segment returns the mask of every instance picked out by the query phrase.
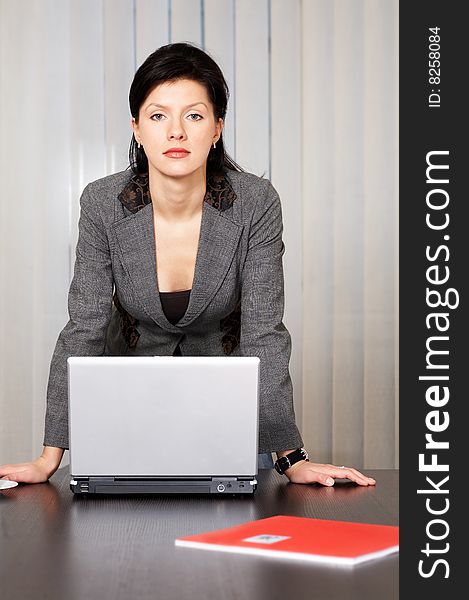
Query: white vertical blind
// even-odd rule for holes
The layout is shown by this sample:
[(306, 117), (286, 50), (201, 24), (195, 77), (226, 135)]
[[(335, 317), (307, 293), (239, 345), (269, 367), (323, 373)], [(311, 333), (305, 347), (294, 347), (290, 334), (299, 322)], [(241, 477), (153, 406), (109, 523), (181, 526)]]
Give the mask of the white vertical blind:
[(128, 102), (129, 89), (135, 69), (135, 57), (134, 4), (132, 0), (104, 0), (104, 45), (103, 49), (104, 59), (103, 77), (104, 81), (104, 118), (106, 157), (106, 172), (111, 173), (123, 170), (128, 164), (128, 148), (131, 129), (130, 125), (131, 117)]
[(320, 462), (332, 460), (332, 440), (333, 420), (332, 403), (333, 373), (334, 288), (332, 276), (334, 271), (334, 217), (335, 207), (332, 199), (335, 192), (334, 161), (335, 146), (334, 123), (334, 3), (316, 0), (303, 4), (301, 32), (302, 48), (302, 129), (303, 271), (303, 311), (302, 316), (303, 336), (303, 399), (302, 430), (305, 442), (311, 453)]
[[(71, 199), (70, 208), (71, 250), (70, 255), (71, 263), (70, 276), (73, 272), (79, 212), (79, 198), (83, 189), (87, 183), (105, 175), (108, 161), (106, 148), (105, 121), (104, 37), (104, 9), (103, 0), (85, 0), (78, 2), (70, 1), (71, 18), (69, 23), (70, 47), (70, 136), (63, 139), (63, 144), (69, 145), (71, 153), (70, 177)], [(49, 39), (45, 37), (42, 44), (47, 45)], [(61, 9), (60, 3), (57, 7), (59, 17)]]
[[(0, 146), (2, 191), (0, 203), (0, 311), (0, 455), (7, 460), (33, 456), (42, 441), (44, 394), (50, 358), (58, 330), (63, 326), (70, 272), (69, 249), (70, 242), (69, 219), (71, 166), (72, 162), (68, 141), (70, 136), (69, 33), (69, 6), (65, 3), (61, 8), (60, 20), (57, 15), (58, 2), (49, 0), (40, 4), (5, 2), (0, 3)], [(48, 37), (52, 27), (55, 31), (53, 36)]]
[(171, 35), (169, 42), (180, 42), (184, 41), (194, 43), (198, 45), (203, 45), (203, 35), (202, 26), (203, 22), (202, 15), (203, 2), (200, 0), (171, 0)]
[(170, 26), (169, 17), (169, 7), (171, 0), (134, 0), (134, 12), (135, 24), (134, 33), (135, 37), (134, 42), (136, 50), (135, 64), (135, 68), (142, 64), (147, 57), (160, 46), (168, 43)]
[(397, 256), (397, 177), (392, 176), (397, 168), (396, 158), (398, 150), (397, 95), (398, 84), (397, 61), (397, 22), (396, 6), (384, 0), (365, 0), (364, 7), (364, 91), (363, 105), (366, 118), (363, 131), (365, 152), (364, 207), (364, 349), (364, 454), (370, 467), (387, 464), (388, 457), (394, 454), (397, 438), (397, 413), (393, 395), (397, 396), (397, 365), (390, 354), (390, 348), (397, 348)]
[(397, 465), (396, 372), (396, 330), (397, 318), (396, 289), (397, 123), (396, 3), (385, 0), (351, 2), (315, 0), (303, 4), (302, 34), (303, 46), (303, 228), (304, 290), (303, 335), (303, 431), (306, 443), (313, 455), (323, 461), (369, 467), (391, 467)]
[(332, 386), (332, 456), (341, 464), (347, 463), (360, 464), (363, 459), (363, 261), (364, 230), (363, 217), (364, 167), (363, 128), (364, 124), (363, 101), (363, 8), (361, 0), (351, 3), (344, 3), (334, 14), (334, 172), (335, 188), (332, 197), (320, 201), (332, 201), (334, 206), (333, 237), (333, 283)]
[(230, 93), (228, 104), (228, 109), (223, 128), (223, 138), (226, 149), (232, 158), (236, 157), (235, 134), (235, 121), (236, 107), (234, 91), (235, 87), (235, 62), (234, 49), (235, 37), (234, 8), (235, 0), (205, 0), (205, 21), (204, 25), (205, 37), (205, 49), (219, 65), (227, 82)]
[(247, 170), (270, 178), (281, 195), (284, 219), (286, 303), (285, 321), (292, 335), (293, 349), (291, 364), (297, 419), (313, 459), (375, 468), (397, 465), (397, 299), (397, 0), (289, 0), (41, 0), (0, 0), (0, 164), (2, 187), (0, 206), (0, 463), (30, 459), (40, 451), (49, 363), (57, 335), (67, 321), (67, 294), (73, 268), (81, 192), (86, 183), (126, 167), (131, 132), (128, 93), (134, 70), (158, 47), (169, 42), (190, 41), (205, 48), (221, 67), (231, 92), (224, 134), (228, 152)]
[(234, 91), (236, 106), (236, 160), (247, 170), (261, 176), (270, 177), (270, 66), (269, 45), (270, 3), (266, 0), (236, 0), (235, 5), (235, 87)]
[(301, 16), (299, 0), (293, 0), (287, 3), (282, 0), (273, 0), (271, 7), (271, 111), (270, 119), (271, 127), (271, 179), (281, 198), (283, 215), (285, 252), (284, 256), (285, 292), (285, 324), (289, 331), (293, 341), (290, 368), (294, 389), (295, 412), (299, 420), (303, 412), (302, 399), (302, 361), (303, 327), (301, 317), (303, 301), (302, 292), (302, 225), (301, 158), (302, 123), (301, 106), (301, 43), (298, 34)]

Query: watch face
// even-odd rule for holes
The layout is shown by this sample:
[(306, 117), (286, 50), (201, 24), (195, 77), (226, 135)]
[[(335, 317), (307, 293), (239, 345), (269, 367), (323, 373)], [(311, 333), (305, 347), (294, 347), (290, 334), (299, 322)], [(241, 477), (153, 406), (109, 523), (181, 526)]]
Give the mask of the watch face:
[(286, 457), (282, 457), (277, 460), (275, 464), (275, 468), (280, 474), (284, 474), (284, 471), (288, 468), (289, 462), (287, 458)]
[(307, 452), (303, 448), (299, 448), (285, 456), (282, 457), (277, 460), (274, 465), (275, 469), (281, 474), (285, 474), (285, 472), (288, 468), (296, 463), (301, 460), (309, 460)]

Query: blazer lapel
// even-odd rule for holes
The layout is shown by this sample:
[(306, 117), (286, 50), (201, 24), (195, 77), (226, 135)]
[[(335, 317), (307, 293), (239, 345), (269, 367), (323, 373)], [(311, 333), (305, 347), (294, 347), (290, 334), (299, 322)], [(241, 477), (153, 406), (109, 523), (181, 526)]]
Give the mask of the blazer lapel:
[(114, 224), (113, 227), (120, 250), (124, 267), (131, 281), (136, 296), (147, 314), (163, 329), (175, 330), (174, 326), (166, 319), (161, 305), (158, 288), (156, 268), (156, 257), (152, 206), (151, 203), (142, 208), (136, 213), (129, 216)]
[(204, 201), (201, 226), (193, 284), (189, 302), (185, 315), (177, 325), (181, 327), (188, 325), (202, 313), (220, 287), (233, 260), (243, 229), (244, 228), (223, 215), (223, 213)]
[(130, 215), (113, 225), (122, 260), (137, 297), (147, 314), (163, 329), (173, 331), (180, 331), (180, 327), (188, 325), (202, 313), (221, 285), (234, 257), (244, 227), (237, 224), (223, 214), (236, 199), (236, 195), (226, 177), (218, 176), (207, 181), (207, 192), (204, 199), (198, 248), (193, 285), (188, 306), (185, 314), (177, 326), (170, 324), (163, 311), (159, 295), (156, 267), (156, 255), (152, 206), (145, 180), (134, 177), (119, 195), (119, 199)]

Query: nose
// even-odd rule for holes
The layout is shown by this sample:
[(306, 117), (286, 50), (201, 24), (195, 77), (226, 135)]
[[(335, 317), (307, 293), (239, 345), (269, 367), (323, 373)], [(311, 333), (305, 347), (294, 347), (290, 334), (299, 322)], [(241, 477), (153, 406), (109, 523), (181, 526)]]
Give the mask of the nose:
[(168, 131), (168, 139), (173, 140), (180, 140), (184, 139), (186, 134), (182, 125), (179, 120), (173, 120), (170, 125)]

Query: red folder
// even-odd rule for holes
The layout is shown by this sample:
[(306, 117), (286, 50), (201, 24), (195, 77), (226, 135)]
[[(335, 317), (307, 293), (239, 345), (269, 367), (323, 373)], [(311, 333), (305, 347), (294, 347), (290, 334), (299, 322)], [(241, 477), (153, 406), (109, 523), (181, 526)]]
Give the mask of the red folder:
[(229, 528), (176, 539), (176, 545), (218, 551), (270, 556), (280, 558), (291, 558), (319, 562), (350, 565), (381, 557), (399, 550), (398, 540), (399, 536), (399, 527), (392, 526), (286, 516), (276, 516), (254, 521)]

